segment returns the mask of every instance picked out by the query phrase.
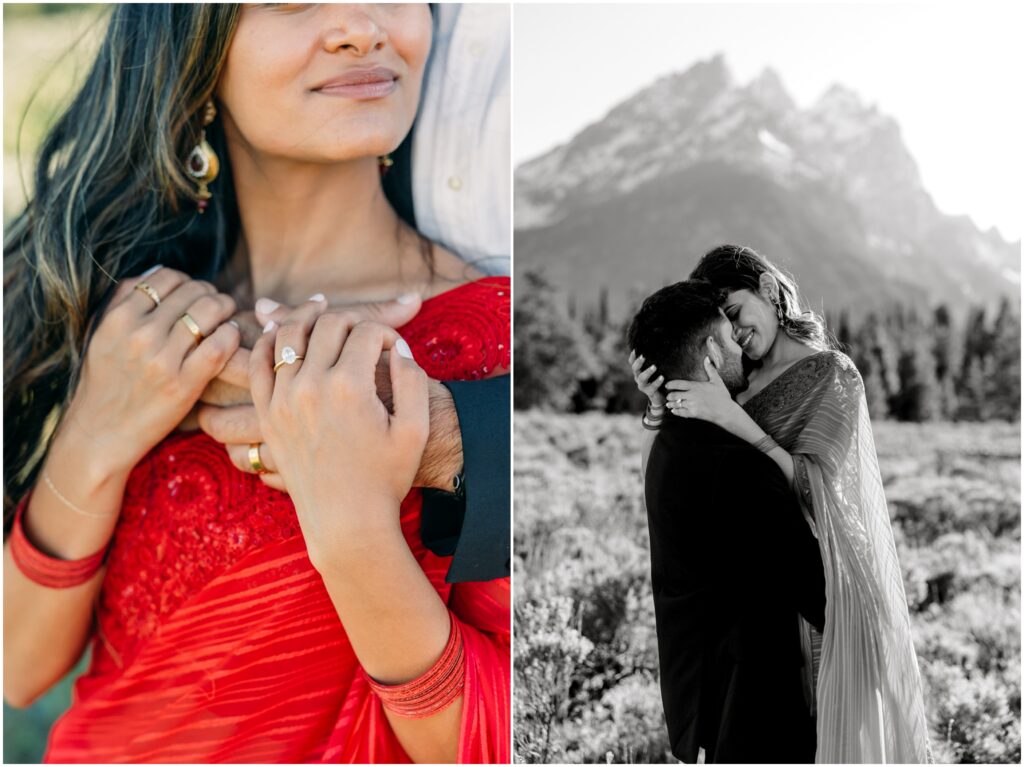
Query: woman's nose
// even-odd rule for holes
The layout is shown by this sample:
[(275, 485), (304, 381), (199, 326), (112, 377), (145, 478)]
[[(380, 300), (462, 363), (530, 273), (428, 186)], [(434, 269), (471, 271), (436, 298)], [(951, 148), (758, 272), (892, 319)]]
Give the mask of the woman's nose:
[(376, 18), (360, 4), (325, 4), (320, 7), (326, 9), (328, 15), (327, 28), (324, 34), (324, 48), (330, 52), (346, 50), (358, 56), (365, 56), (374, 51), (383, 48), (387, 39), (387, 32), (378, 22)]

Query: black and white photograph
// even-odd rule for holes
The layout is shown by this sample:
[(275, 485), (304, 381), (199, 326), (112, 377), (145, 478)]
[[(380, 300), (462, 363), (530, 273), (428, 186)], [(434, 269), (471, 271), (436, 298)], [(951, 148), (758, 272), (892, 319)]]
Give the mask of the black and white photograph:
[(992, 6), (718, 4), (714, 5), (530, 5), (515, 7), (514, 208), (514, 759), (520, 763), (1020, 763), (1020, 285), (1021, 63), (1010, 14)]

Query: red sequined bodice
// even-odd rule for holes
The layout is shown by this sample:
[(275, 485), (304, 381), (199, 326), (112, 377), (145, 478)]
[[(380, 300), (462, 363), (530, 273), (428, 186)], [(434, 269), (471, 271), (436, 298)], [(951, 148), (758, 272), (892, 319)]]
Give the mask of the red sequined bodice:
[[(126, 490), (122, 512), (108, 557), (108, 569), (98, 608), (100, 640), (93, 662), (93, 672), (126, 666), (139, 646), (156, 632), (162, 619), (239, 560), (260, 548), (301, 534), (290, 497), (263, 484), (254, 474), (243, 473), (232, 465), (223, 446), (201, 432), (172, 434), (145, 457), (133, 471)], [(510, 366), (510, 279), (496, 276), (463, 285), (425, 301), (419, 314), (399, 331), (426, 372), (437, 380), (474, 380), (507, 371)], [(414, 489), (403, 504), (402, 523), (407, 539), (419, 546), (419, 492)]]

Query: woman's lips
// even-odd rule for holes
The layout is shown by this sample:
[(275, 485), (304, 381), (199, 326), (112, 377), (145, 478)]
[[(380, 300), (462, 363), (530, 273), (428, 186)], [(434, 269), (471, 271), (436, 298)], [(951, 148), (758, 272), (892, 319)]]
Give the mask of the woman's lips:
[(333, 85), (318, 89), (316, 92), (326, 95), (339, 96), (354, 99), (377, 99), (385, 97), (394, 91), (397, 86), (397, 80), (375, 82), (350, 85)]
[(326, 95), (337, 96), (354, 99), (376, 99), (385, 97), (394, 91), (397, 86), (397, 76), (393, 71), (380, 67), (366, 70), (352, 70), (315, 88), (314, 91)]
[(739, 346), (745, 351), (754, 335), (755, 330), (751, 330), (746, 333), (745, 337), (741, 336), (739, 343)]

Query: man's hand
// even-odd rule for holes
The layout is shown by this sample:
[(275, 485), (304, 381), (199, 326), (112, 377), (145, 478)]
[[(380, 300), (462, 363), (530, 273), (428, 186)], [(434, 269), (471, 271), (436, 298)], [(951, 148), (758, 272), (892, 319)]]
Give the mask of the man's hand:
[[(200, 429), (225, 446), (233, 464), (242, 471), (254, 473), (249, 458), (249, 445), (260, 443), (260, 461), (269, 472), (260, 476), (267, 485), (286, 492), (287, 488), (275, 470), (276, 464), (270, 448), (264, 444), (248, 388), (248, 371), (249, 351), (268, 321), (278, 322), (292, 310), (288, 306), (279, 306), (270, 312), (247, 312), (235, 317), (242, 332), (242, 344), (222, 373), (204, 392), (200, 403), (178, 429)], [(456, 475), (463, 469), (461, 433), (452, 395), (441, 383), (430, 379), (429, 384), (430, 434), (414, 484), (418, 487), (430, 487), (452, 492)], [(402, 325), (419, 311), (419, 299), (403, 304), (396, 302), (332, 308), (330, 312), (357, 312), (363, 319), (388, 320), (389, 324)], [(376, 381), (378, 397), (392, 411), (392, 396), (387, 353), (378, 362)]]

